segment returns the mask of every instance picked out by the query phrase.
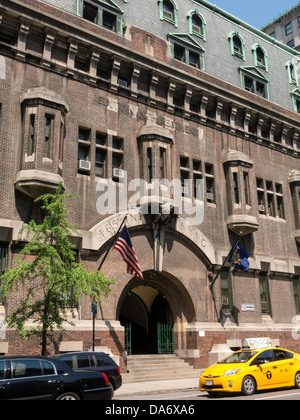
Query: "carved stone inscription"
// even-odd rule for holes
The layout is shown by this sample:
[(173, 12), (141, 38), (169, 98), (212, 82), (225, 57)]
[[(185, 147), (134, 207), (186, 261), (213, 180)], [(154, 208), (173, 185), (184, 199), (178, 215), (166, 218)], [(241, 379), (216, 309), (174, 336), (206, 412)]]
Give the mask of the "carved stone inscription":
[(139, 107), (135, 105), (129, 104), (121, 104), (118, 100), (106, 97), (97, 96), (96, 99), (97, 104), (106, 108), (107, 110), (118, 113), (121, 115), (125, 115), (142, 122), (146, 125), (155, 125), (160, 126), (164, 128), (172, 130), (199, 138), (200, 133), (198, 129), (191, 127), (188, 125), (177, 122), (172, 119), (165, 116), (161, 116), (157, 115), (156, 111), (144, 111)]

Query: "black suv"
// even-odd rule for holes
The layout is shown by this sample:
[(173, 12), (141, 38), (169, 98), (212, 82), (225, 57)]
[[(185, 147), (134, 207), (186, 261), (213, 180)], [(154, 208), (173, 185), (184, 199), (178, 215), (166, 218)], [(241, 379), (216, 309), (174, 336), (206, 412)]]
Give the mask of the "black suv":
[(73, 369), (78, 370), (84, 369), (85, 371), (89, 370), (94, 371), (98, 371), (104, 373), (108, 378), (112, 393), (112, 397), (115, 390), (121, 387), (122, 383), (122, 378), (119, 367), (109, 355), (105, 353), (101, 352), (72, 352), (52, 356), (64, 362)]

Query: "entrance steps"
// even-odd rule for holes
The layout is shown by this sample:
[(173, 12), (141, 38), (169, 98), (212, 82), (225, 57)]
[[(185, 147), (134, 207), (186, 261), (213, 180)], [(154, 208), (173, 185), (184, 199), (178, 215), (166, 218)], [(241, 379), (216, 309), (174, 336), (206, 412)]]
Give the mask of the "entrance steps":
[(172, 379), (193, 378), (199, 377), (202, 372), (201, 370), (196, 370), (182, 359), (175, 355), (133, 355), (127, 357), (127, 369), (128, 373), (122, 375), (123, 384), (125, 383), (166, 380)]

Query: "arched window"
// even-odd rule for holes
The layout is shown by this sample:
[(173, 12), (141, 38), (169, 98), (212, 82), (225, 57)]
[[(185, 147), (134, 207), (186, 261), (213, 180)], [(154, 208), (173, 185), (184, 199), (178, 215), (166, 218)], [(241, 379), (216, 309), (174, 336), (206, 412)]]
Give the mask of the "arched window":
[(178, 26), (178, 18), (177, 20), (178, 13), (178, 9), (177, 5), (174, 0), (159, 0), (159, 7), (160, 19), (168, 22), (174, 24), (177, 28)]
[(191, 11), (187, 14), (189, 29), (189, 33), (200, 37), (204, 40), (206, 40), (206, 22), (204, 18), (201, 14), (198, 9), (196, 9)]
[(245, 43), (238, 31), (234, 31), (230, 33), (228, 37), (230, 42), (231, 54), (234, 56), (236, 56), (243, 59), (245, 62)]
[(296, 66), (292, 61), (290, 61), (286, 63), (287, 72), (288, 72), (289, 83), (298, 86), (298, 74)]
[(254, 57), (255, 66), (258, 67), (265, 69), (267, 72), (268, 70), (267, 55), (266, 51), (263, 46), (259, 43), (253, 46), (252, 49)]

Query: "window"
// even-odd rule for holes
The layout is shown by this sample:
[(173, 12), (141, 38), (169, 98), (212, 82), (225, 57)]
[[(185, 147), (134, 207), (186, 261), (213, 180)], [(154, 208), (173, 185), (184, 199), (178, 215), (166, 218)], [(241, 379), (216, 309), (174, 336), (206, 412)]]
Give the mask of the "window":
[(289, 83), (298, 86), (298, 74), (297, 69), (295, 65), (295, 64), (290, 61), (286, 63), (286, 67), (288, 74)]
[(118, 7), (115, 3), (110, 5), (109, 9), (106, 1), (102, 0), (77, 0), (77, 15), (93, 23), (100, 25), (106, 29), (110, 30), (119, 34), (123, 34), (123, 13), (122, 9)]
[(268, 71), (267, 59), (267, 55), (266, 51), (263, 46), (259, 43), (257, 44), (255, 44), (252, 48), (254, 59), (255, 66), (259, 67), (267, 71)]
[(205, 69), (204, 59), (204, 55), (205, 51), (201, 45), (194, 40), (190, 35), (180, 34), (169, 34), (167, 39), (171, 41), (171, 53), (174, 59), (183, 62), (196, 68), (203, 70)]
[(40, 360), (28, 359), (17, 359), (11, 361), (12, 369), (12, 378), (21, 378), (28, 377), (41, 376), (44, 374), (43, 373), (41, 365)]
[(285, 32), (286, 36), (290, 35), (293, 31), (292, 24), (291, 22), (286, 25), (285, 26)]
[(195, 35), (201, 38), (205, 41), (206, 41), (206, 22), (204, 18), (198, 9), (197, 9), (190, 11), (187, 16), (189, 28), (189, 32), (190, 34)]
[[(9, 243), (7, 242), (0, 242), (0, 276), (5, 273), (5, 271), (8, 265), (8, 255)], [(2, 292), (0, 295), (0, 304), (3, 304), (4, 302), (4, 295)], [(0, 281), (0, 286), (1, 284), (1, 279)]]
[(33, 155), (35, 148), (35, 114), (30, 114), (29, 122), (29, 126), (28, 143), (28, 154), (29, 156)]
[(296, 313), (297, 314), (299, 315), (300, 313), (300, 280), (299, 276), (295, 276), (297, 277), (294, 277), (292, 281), (293, 281), (293, 288), (295, 305)]
[(178, 24), (178, 20), (177, 17), (178, 13), (178, 9), (177, 5), (174, 0), (159, 0), (159, 7), (160, 19), (168, 22), (174, 24), (177, 28)]
[(221, 295), (222, 311), (225, 313), (231, 313), (233, 304), (232, 301), (232, 294), (231, 283), (230, 272), (229, 270), (225, 270), (221, 272), (221, 277), (220, 281), (221, 285)]
[(52, 137), (53, 135), (53, 127), (54, 117), (50, 115), (46, 115), (45, 118), (45, 134), (44, 141), (43, 156), (49, 158), (51, 158)]
[(246, 205), (251, 206), (250, 188), (249, 181), (249, 173), (244, 171), (243, 174), (244, 187), (245, 197), (245, 201)]
[(295, 89), (291, 94), (293, 107), (294, 111), (300, 114), (300, 91), (299, 89)]
[(271, 311), (270, 299), (268, 283), (268, 278), (267, 273), (261, 273), (259, 276), (259, 286), (260, 294), (261, 310), (262, 314), (266, 314), (270, 315)]
[(98, 8), (95, 4), (95, 6), (86, 2), (84, 2), (83, 5), (83, 18), (90, 21), (94, 23), (97, 23), (98, 19)]
[(73, 369), (74, 365), (73, 367), (73, 356), (71, 355), (65, 355), (61, 357), (60, 356), (60, 360), (61, 360), (65, 363), (71, 368)]
[(112, 141), (112, 177), (115, 182), (119, 182), (120, 181), (124, 178), (123, 163), (123, 139), (118, 137), (113, 136)]
[(215, 203), (214, 181), (214, 167), (212, 164), (206, 163), (205, 164), (205, 171), (206, 191), (206, 196), (207, 202), (211, 203)]
[(91, 130), (80, 127), (78, 133), (78, 159), (79, 163), (78, 170), (80, 173), (84, 173), (89, 172), (91, 168), (90, 164), (91, 142), (90, 138), (91, 134)]
[(97, 132), (96, 135), (96, 141), (95, 162), (95, 175), (100, 177), (102, 178), (106, 178), (107, 176), (107, 136), (108, 135)]
[(233, 180), (234, 196), (235, 203), (238, 204), (240, 203), (239, 192), (239, 187), (238, 176), (238, 172), (233, 172)]
[(85, 368), (89, 367), (94, 366), (94, 363), (91, 356), (84, 354), (86, 355), (77, 355), (77, 367), (80, 368)]
[(166, 152), (167, 152), (165, 148), (160, 147), (160, 180), (162, 180), (166, 178), (167, 177), (166, 170), (167, 167), (166, 162)]
[(273, 350), (266, 350), (258, 355), (251, 364), (252, 365), (259, 365), (272, 362), (274, 361), (274, 354)]
[(152, 152), (152, 148), (148, 147), (150, 148), (147, 148), (147, 182), (150, 183), (152, 182), (153, 178), (153, 163)]
[(238, 31), (234, 31), (230, 33), (228, 37), (230, 42), (231, 54), (234, 56), (236, 56), (243, 59), (245, 62), (245, 43)]
[(289, 46), (291, 48), (295, 48), (295, 42), (293, 38), (292, 40), (291, 40), (287, 42), (287, 46)]
[(214, 178), (214, 167), (212, 164), (195, 159), (191, 160), (192, 167), (190, 167), (190, 158), (181, 155), (180, 160), (180, 172), (182, 187), (182, 196), (197, 199), (203, 201), (204, 197), (208, 203), (215, 203)]
[(257, 186), (258, 208), (260, 214), (266, 214), (272, 217), (276, 217), (280, 218), (285, 219), (284, 205), (283, 198), (283, 188), (282, 184), (278, 183), (273, 184), (273, 181), (265, 181), (260, 178), (256, 179)]
[(243, 88), (248, 91), (265, 98), (268, 99), (269, 95), (268, 86), (269, 80), (255, 67), (240, 67), (241, 80)]
[(180, 157), (180, 174), (182, 189), (182, 197), (189, 197), (191, 196), (190, 185), (190, 181), (189, 183), (190, 177), (189, 158), (187, 157)]
[(258, 205), (259, 213), (262, 214), (266, 214), (265, 200), (264, 187), (264, 183), (263, 179), (257, 178), (257, 189)]

